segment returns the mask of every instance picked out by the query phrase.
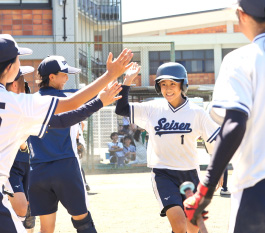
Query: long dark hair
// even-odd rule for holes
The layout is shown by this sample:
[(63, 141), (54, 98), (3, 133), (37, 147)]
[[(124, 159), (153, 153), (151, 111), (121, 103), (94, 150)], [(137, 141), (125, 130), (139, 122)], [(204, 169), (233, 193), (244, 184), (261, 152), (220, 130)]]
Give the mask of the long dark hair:
[(16, 60), (17, 57), (16, 57), (14, 58), (13, 58), (7, 61), (3, 62), (0, 63), (0, 79), (2, 79), (2, 76), (5, 70), (10, 64), (14, 64)]

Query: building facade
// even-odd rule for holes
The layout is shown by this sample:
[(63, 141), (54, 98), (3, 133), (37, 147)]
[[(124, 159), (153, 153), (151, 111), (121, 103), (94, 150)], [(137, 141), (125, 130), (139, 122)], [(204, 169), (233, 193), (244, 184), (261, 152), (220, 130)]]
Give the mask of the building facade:
[(33, 49), (33, 54), (29, 56), (25, 56), (21, 57), (21, 65), (30, 65), (36, 68), (34, 74), (28, 74), (26, 78), (33, 92), (38, 90), (36, 82), (37, 72), (37, 68), (41, 60), (50, 55), (59, 55), (64, 56), (69, 64), (76, 67), (80, 67), (83, 72), (70, 78), (65, 88), (79, 88), (80, 83), (87, 83), (91, 81), (106, 69), (105, 64), (109, 49), (118, 54), (121, 50), (121, 46), (113, 45), (112, 47), (108, 45), (94, 44), (90, 47), (87, 42), (118, 42), (122, 41), (121, 6), (120, 0), (43, 0), (4, 0), (0, 2), (0, 33), (4, 33), (11, 34), (21, 46), (29, 47)]
[[(189, 94), (199, 95), (204, 92), (210, 93), (213, 89), (213, 86), (217, 78), (221, 63), (224, 56), (229, 52), (233, 50), (249, 43), (248, 39), (239, 31), (238, 22), (235, 12), (231, 9), (218, 9), (208, 11), (191, 13), (158, 18), (123, 23), (123, 39), (125, 43), (130, 41), (139, 42), (174, 42), (175, 54), (173, 60), (182, 64), (187, 68), (190, 87)], [(172, 61), (169, 51), (158, 50), (155, 48), (149, 47), (148, 49), (134, 50), (134, 52), (141, 54), (140, 57), (144, 54), (148, 57), (148, 61), (142, 69), (145, 69), (145, 74), (141, 76), (141, 82), (148, 86), (153, 86), (157, 67), (165, 62)]]

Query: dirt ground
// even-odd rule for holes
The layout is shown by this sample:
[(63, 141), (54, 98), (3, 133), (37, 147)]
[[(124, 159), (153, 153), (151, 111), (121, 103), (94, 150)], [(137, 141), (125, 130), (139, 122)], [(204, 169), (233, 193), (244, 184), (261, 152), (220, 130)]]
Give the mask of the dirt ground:
[[(89, 193), (90, 208), (98, 233), (171, 233), (171, 229), (167, 219), (159, 217), (159, 207), (152, 189), (150, 177), (150, 173), (146, 172), (144, 173), (114, 174), (108, 174), (90, 175), (86, 176), (91, 189)], [(206, 222), (209, 233), (223, 233), (227, 232), (230, 207), (230, 197), (222, 197), (219, 195), (220, 189), (215, 194), (212, 202), (208, 208), (210, 217)], [(70, 232), (76, 232), (73, 227), (70, 218), (70, 216), (64, 208), (60, 205), (57, 215), (57, 219), (55, 232), (67, 233)], [(35, 232), (39, 232), (39, 220), (37, 220)]]

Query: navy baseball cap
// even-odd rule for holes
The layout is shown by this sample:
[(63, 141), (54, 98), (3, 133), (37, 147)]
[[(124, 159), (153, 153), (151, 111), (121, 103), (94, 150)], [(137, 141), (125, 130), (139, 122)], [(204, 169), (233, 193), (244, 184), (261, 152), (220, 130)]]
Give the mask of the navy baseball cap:
[[(19, 69), (19, 71), (15, 79), (13, 80), (16, 81), (20, 78), (20, 76), (25, 75), (29, 73), (31, 73), (35, 70), (34, 67), (30, 66), (20, 66)], [(12, 83), (11, 81), (10, 83)], [(8, 82), (7, 84), (9, 84)]]
[(24, 48), (18, 47), (17, 43), (16, 42), (12, 36), (8, 34), (0, 34), (0, 62), (4, 62), (12, 59), (19, 55), (28, 55), (32, 54), (33, 51), (32, 50), (28, 48)]
[(238, 5), (242, 8), (245, 13), (251, 16), (257, 17), (260, 18), (265, 18), (265, 0), (238, 0)]
[(61, 72), (69, 74), (75, 74), (80, 72), (82, 70), (77, 68), (69, 66), (64, 57), (60, 56), (58, 56), (52, 55), (54, 56), (49, 56), (44, 59), (40, 64), (38, 68), (38, 73), (39, 71), (40, 76), (47, 76), (51, 74), (54, 74), (58, 72)]

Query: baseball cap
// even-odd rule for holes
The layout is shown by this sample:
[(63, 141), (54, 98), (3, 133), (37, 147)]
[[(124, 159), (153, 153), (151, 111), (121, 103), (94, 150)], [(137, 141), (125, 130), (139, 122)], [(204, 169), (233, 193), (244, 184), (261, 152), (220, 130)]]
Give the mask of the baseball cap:
[(77, 68), (69, 66), (64, 57), (60, 56), (56, 56), (52, 55), (54, 56), (49, 56), (44, 59), (40, 64), (38, 68), (38, 73), (39, 71), (40, 76), (46, 76), (54, 73), (61, 72), (69, 74), (75, 74), (80, 72), (82, 70)]
[[(31, 73), (35, 70), (34, 67), (30, 66), (20, 66), (19, 69), (19, 71), (15, 79), (13, 80), (16, 81), (21, 77), (19, 76), (24, 75), (30, 73)], [(10, 83), (12, 83), (11, 81)], [(7, 84), (9, 84), (8, 82)]]
[(16, 42), (12, 36), (8, 34), (0, 34), (0, 62), (4, 62), (12, 59), (19, 55), (28, 55), (32, 54), (33, 51), (31, 49), (27, 48), (18, 47), (17, 43)]
[(243, 10), (243, 11), (249, 15), (256, 17), (263, 18), (265, 18), (265, 0), (238, 0), (238, 4)]

